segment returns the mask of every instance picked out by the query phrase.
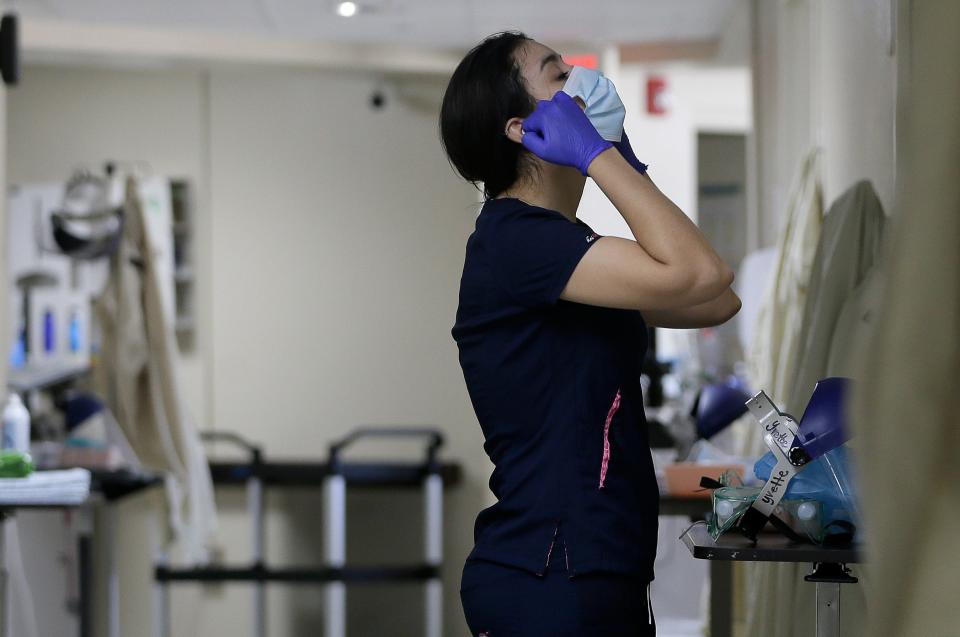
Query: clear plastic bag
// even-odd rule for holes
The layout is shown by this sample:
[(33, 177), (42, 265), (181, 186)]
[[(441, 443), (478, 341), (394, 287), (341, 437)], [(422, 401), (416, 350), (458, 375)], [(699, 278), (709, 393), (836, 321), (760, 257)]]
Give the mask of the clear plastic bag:
[[(724, 486), (714, 490), (712, 494), (713, 513), (708, 522), (708, 529), (714, 540), (718, 539), (723, 533), (734, 527), (739, 519), (757, 498), (761, 488), (753, 486), (744, 486), (736, 473), (728, 472), (721, 477), (720, 481)], [(816, 499), (802, 498), (785, 498), (774, 510), (774, 515), (786, 524), (794, 533), (818, 545), (823, 541), (825, 520), (822, 503)]]

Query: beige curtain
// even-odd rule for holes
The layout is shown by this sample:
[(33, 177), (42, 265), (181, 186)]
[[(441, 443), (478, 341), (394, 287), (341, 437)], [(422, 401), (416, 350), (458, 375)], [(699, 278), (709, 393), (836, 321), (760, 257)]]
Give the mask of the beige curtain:
[(907, 51), (902, 48), (899, 81), (897, 190), (890, 255), (885, 274), (885, 293), (878, 326), (863, 372), (864, 381), (856, 402), (862, 488), (871, 567), (871, 585), (868, 590), (869, 624), (865, 634), (889, 637), (949, 637), (960, 635), (960, 550), (957, 543), (960, 530), (960, 465), (955, 457), (960, 446), (960, 390), (960, 124), (960, 1), (915, 0), (903, 4), (900, 29), (909, 29)]
[[(755, 324), (752, 342), (747, 353), (753, 387), (764, 389), (778, 404), (782, 404), (792, 383), (799, 355), (799, 341), (810, 273), (820, 235), (823, 214), (822, 189), (819, 180), (819, 151), (812, 151), (802, 160), (801, 169), (792, 187), (784, 225), (777, 248), (775, 267)], [(735, 424), (737, 452), (747, 457), (757, 457), (767, 450), (754, 420), (748, 415)]]
[[(783, 226), (776, 249), (775, 268), (759, 310), (747, 356), (753, 387), (764, 389), (780, 405), (792, 383), (799, 355), (799, 342), (809, 279), (821, 230), (823, 211), (823, 198), (819, 175), (819, 150), (812, 150), (803, 158), (800, 170), (791, 188)], [(753, 564), (736, 564), (734, 584), (739, 602), (738, 617), (746, 615), (748, 628), (760, 626), (771, 615), (761, 616), (752, 611), (761, 600), (761, 594), (757, 584), (761, 581), (777, 590), (792, 590), (796, 573), (775, 571)], [(745, 457), (756, 458), (765, 453), (766, 449), (755, 420), (749, 414), (737, 421), (732, 427), (736, 452)], [(775, 633), (747, 632), (751, 636), (775, 637)], [(777, 609), (773, 602), (764, 598), (762, 602), (765, 608)], [(781, 577), (783, 582), (770, 581)]]

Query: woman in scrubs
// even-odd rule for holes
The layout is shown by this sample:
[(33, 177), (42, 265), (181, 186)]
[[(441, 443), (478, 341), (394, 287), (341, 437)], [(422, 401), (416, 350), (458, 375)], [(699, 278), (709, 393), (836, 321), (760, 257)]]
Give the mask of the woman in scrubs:
[[(484, 203), (467, 243), (456, 322), (452, 329), (468, 391), (484, 435), (484, 448), (495, 467), (488, 484), (497, 502), (479, 513), (474, 526), (474, 546), (463, 568), (459, 592), (471, 635), (489, 637), (644, 636), (656, 634), (649, 593), (656, 550), (659, 495), (647, 438), (640, 382), (648, 326), (692, 328), (721, 324), (738, 312), (741, 303), (730, 287), (734, 276), (688, 217), (657, 188), (616, 126), (621, 104), (611, 83), (595, 72), (566, 64), (554, 50), (519, 33), (500, 33), (481, 42), (460, 63), (451, 78), (441, 107), (440, 134), (450, 162), (462, 177), (483, 187)], [(576, 215), (587, 175), (593, 179), (627, 222), (636, 240), (599, 236)]]

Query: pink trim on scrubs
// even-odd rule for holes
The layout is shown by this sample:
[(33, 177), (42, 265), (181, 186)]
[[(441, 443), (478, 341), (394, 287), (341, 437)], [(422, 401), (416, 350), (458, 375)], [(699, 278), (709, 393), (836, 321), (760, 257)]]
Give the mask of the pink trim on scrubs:
[(612, 419), (620, 407), (621, 395), (619, 388), (609, 410), (605, 421), (603, 437), (603, 452), (600, 476), (599, 484), (599, 488), (603, 488), (609, 462), (610, 454), (610, 447), (608, 435), (610, 426)]

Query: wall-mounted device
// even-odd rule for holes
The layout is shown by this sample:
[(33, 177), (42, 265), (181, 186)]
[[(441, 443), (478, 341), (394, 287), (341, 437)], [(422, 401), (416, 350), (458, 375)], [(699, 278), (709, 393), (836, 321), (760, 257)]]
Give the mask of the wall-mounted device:
[(6, 85), (14, 85), (18, 83), (20, 74), (18, 24), (17, 16), (13, 14), (5, 14), (0, 19), (0, 75)]

